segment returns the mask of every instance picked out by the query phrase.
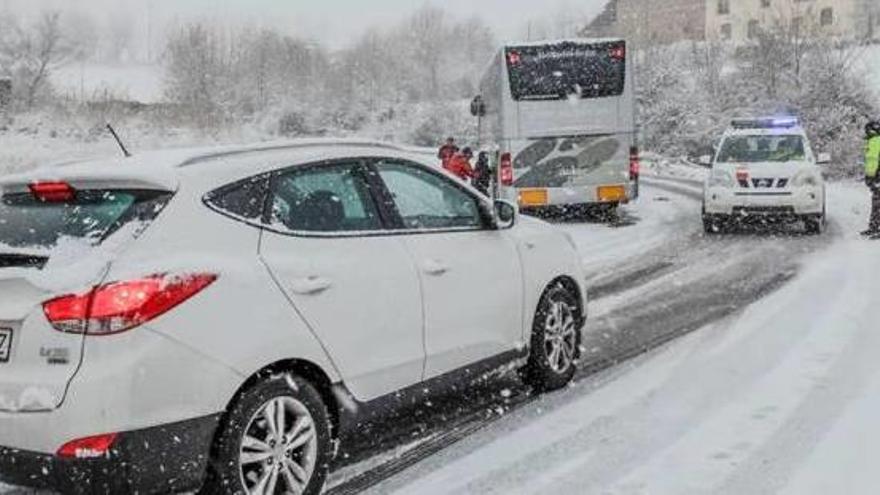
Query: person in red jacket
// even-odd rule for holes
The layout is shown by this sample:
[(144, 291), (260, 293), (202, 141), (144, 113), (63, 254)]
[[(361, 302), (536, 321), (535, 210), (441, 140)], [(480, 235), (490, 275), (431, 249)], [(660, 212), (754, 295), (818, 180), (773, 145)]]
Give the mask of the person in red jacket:
[(440, 159), (442, 164), (445, 169), (448, 163), (455, 155), (460, 149), (455, 145), (455, 141), (453, 137), (449, 137), (444, 145), (440, 147), (438, 154), (438, 158)]
[(474, 171), (470, 161), (473, 156), (472, 150), (468, 147), (466, 147), (461, 152), (454, 155), (443, 168), (460, 178), (461, 180), (466, 181), (474, 177)]

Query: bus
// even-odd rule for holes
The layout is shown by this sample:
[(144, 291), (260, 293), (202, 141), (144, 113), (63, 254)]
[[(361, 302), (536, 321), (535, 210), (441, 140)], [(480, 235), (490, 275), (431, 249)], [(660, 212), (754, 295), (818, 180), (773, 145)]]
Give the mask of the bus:
[(483, 148), (495, 151), (495, 196), (518, 203), (523, 210), (578, 207), (597, 208), (613, 212), (616, 207), (638, 198), (639, 169), (632, 62), (624, 39), (574, 39), (557, 41), (513, 43), (503, 47), (492, 59), (480, 84), (479, 93), (472, 102), (471, 111), (479, 120), (479, 140)]

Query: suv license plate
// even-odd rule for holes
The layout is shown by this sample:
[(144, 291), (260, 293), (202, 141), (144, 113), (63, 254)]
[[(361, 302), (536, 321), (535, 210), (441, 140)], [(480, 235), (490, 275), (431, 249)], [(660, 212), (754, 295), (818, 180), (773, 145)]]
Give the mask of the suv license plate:
[(12, 336), (13, 334), (11, 329), (0, 328), (0, 363), (9, 361), (11, 350)]

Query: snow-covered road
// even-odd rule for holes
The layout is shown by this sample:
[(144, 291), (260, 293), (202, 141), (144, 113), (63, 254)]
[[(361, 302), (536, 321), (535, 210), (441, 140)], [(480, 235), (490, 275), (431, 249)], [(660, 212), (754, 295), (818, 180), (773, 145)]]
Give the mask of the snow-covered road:
[[(867, 199), (861, 187), (837, 184), (831, 189), (832, 227), (826, 242), (793, 236), (770, 239), (746, 235), (699, 241), (691, 237), (682, 255), (694, 261), (684, 270), (712, 259), (718, 277), (727, 278), (726, 269), (742, 270), (753, 258), (776, 263), (792, 279), (779, 290), (656, 351), (584, 379), (567, 390), (522, 405), (467, 438), (375, 486), (370, 493), (672, 493), (877, 493), (874, 460), (880, 452), (880, 428), (875, 427), (880, 398), (880, 337), (876, 321), (880, 245), (858, 239), (855, 234), (863, 224)], [(618, 303), (597, 302), (611, 313), (627, 302), (637, 308), (651, 289), (640, 288), (618, 297)], [(665, 293), (687, 291), (687, 283), (677, 287), (666, 284)], [(755, 270), (741, 280), (760, 276)], [(690, 311), (702, 310), (695, 302)]]
[[(869, 491), (871, 450), (856, 440), (872, 440), (869, 425), (880, 381), (871, 351), (879, 348), (871, 328), (872, 273), (878, 263), (869, 259), (874, 245), (853, 238), (864, 217), (867, 200), (861, 188), (843, 184), (832, 187), (831, 231), (821, 238), (754, 232), (708, 238), (703, 235), (699, 218), (698, 186), (690, 178), (646, 180), (640, 202), (625, 209), (620, 221), (610, 225), (595, 223), (562, 223), (578, 245), (591, 278), (591, 303), (585, 361), (577, 383), (562, 392), (535, 398), (513, 378), (485, 384), (365, 430), (363, 444), (349, 446), (331, 480), (332, 492), (407, 493), (722, 493)], [(0, 488), (3, 495), (31, 493)], [(641, 353), (675, 339), (658, 350)]]

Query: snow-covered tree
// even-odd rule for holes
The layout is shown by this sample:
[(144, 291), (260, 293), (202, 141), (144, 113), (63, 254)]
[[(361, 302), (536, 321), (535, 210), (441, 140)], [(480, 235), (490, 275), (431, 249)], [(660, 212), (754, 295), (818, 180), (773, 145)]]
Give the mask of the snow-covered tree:
[(16, 18), (8, 15), (0, 20), (0, 68), (6, 77), (12, 78), (13, 88), (13, 97), (17, 103), (27, 109), (33, 108), (40, 98), (52, 92), (49, 80), (50, 73), (67, 59), (73, 50), (63, 37), (60, 14), (56, 12), (45, 12), (34, 23), (27, 25), (23, 24)]

